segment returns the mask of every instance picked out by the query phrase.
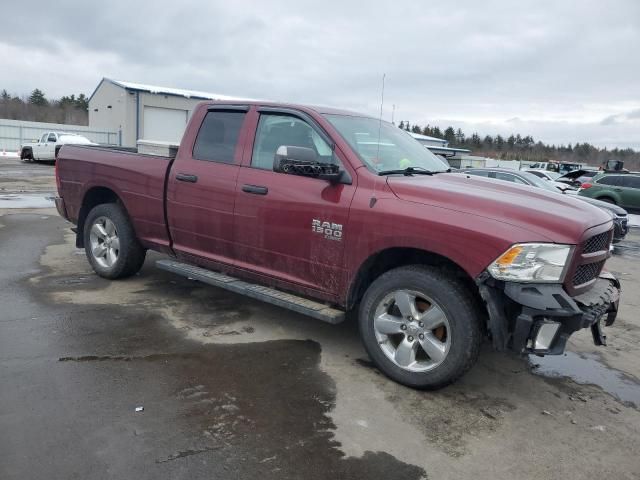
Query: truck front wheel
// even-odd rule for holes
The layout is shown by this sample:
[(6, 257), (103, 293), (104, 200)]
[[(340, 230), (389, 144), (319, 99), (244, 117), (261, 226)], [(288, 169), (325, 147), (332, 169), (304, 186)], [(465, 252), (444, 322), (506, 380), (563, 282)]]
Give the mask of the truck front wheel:
[(83, 230), (85, 250), (88, 259), (95, 272), (102, 277), (110, 279), (126, 278), (138, 272), (144, 263), (146, 252), (137, 240), (134, 230), (126, 213), (120, 205), (113, 203), (97, 205), (89, 213), (84, 224)]
[(367, 290), (361, 303), (359, 314), (360, 334), (367, 353), (380, 370), (395, 381), (414, 388), (436, 389), (452, 383), (468, 370), (476, 361), (482, 339), (480, 320), (472, 296), (460, 281), (439, 269), (418, 265), (395, 268), (378, 277)]

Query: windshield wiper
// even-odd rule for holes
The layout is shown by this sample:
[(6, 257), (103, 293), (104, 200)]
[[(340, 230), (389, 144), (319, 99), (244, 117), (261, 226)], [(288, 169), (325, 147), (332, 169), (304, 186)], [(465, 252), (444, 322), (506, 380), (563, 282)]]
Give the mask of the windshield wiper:
[(404, 169), (399, 169), (385, 170), (378, 172), (378, 176), (393, 174), (402, 174), (408, 176), (416, 174), (427, 175), (432, 175), (438, 173), (442, 173), (442, 171), (433, 171), (425, 169), (421, 167), (408, 167)]

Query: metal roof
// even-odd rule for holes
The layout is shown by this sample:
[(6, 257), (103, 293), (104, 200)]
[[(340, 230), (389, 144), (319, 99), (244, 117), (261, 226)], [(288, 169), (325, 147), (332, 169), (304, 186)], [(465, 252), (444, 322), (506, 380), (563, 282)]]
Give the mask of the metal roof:
[(146, 92), (156, 94), (178, 96), (202, 100), (250, 100), (250, 99), (194, 90), (180, 89), (147, 84), (112, 79), (104, 77), (89, 98), (91, 100), (104, 81), (109, 82), (130, 91)]
[(408, 133), (414, 138), (418, 140), (425, 140), (443, 143), (443, 146), (448, 143), (447, 140), (440, 138), (428, 136), (416, 133), (410, 132)]

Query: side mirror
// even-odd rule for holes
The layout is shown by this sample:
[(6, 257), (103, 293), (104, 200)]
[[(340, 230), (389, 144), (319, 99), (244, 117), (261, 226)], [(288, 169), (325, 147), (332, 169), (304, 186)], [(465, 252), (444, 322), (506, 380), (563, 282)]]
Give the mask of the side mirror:
[(343, 174), (338, 165), (330, 163), (318, 162), (318, 156), (314, 149), (303, 147), (281, 145), (277, 150), (274, 157), (274, 162), (273, 169), (275, 172), (289, 174), (318, 178), (326, 180), (332, 183), (338, 183), (342, 178)]

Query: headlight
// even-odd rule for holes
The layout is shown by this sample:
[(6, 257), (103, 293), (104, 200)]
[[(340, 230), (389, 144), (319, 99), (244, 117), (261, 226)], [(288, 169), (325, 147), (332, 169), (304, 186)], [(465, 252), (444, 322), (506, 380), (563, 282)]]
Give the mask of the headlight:
[(571, 250), (571, 246), (565, 245), (542, 243), (515, 244), (492, 263), (488, 269), (491, 275), (498, 280), (528, 282), (560, 282)]

